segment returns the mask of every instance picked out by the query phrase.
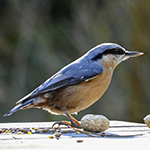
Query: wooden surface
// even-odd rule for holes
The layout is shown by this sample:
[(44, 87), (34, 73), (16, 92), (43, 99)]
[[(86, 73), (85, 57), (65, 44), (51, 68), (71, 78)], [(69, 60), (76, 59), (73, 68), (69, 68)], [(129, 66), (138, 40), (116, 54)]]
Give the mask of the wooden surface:
[(134, 148), (139, 149), (143, 149), (143, 147), (148, 148), (150, 144), (150, 129), (144, 124), (134, 123), (130, 122), (116, 121), (110, 121), (110, 128), (103, 133), (92, 133), (88, 132), (82, 133), (74, 130), (74, 129), (61, 126), (61, 129), (55, 130), (51, 129), (51, 127), (53, 123), (52, 122), (18, 123), (1, 123), (0, 126), (0, 149), (56, 149), (71, 149), (69, 150), (76, 149), (87, 149), (93, 148), (94, 150), (97, 149), (118, 149), (127, 148), (129, 149)]

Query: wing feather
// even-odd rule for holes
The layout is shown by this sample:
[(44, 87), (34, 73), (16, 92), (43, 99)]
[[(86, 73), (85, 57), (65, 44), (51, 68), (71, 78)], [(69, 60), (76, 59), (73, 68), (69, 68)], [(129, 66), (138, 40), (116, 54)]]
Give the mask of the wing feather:
[(32, 92), (17, 102), (17, 103), (21, 103), (22, 102), (30, 99), (33, 98), (37, 97), (44, 94), (48, 92), (54, 91), (61, 88), (68, 86), (79, 84), (83, 82), (87, 81), (99, 75), (103, 72), (103, 68), (101, 65), (95, 64), (85, 64), (82, 66), (78, 63), (74, 63), (72, 64), (67, 66), (62, 69), (57, 73), (47, 80), (42, 84), (38, 87)]

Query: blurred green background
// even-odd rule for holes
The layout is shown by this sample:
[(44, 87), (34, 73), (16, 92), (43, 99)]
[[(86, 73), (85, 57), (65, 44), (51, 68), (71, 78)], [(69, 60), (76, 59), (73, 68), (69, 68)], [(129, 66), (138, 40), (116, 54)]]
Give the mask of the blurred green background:
[(150, 0), (113, 0), (109, 1), (103, 0), (87, 0), (83, 1), (67, 0), (26, 0), (22, 1), (18, 0), (1, 0), (0, 3), (0, 122), (14, 122), (18, 121), (23, 122), (28, 121), (49, 121), (67, 119), (63, 116), (52, 115), (40, 109), (33, 109), (16, 112), (11, 117), (3, 117), (4, 114), (14, 106), (15, 102), (27, 94), (64, 66), (76, 59), (93, 47), (104, 42), (114, 42), (119, 44), (129, 50), (135, 50), (144, 52), (146, 54), (140, 57), (131, 59), (119, 65), (116, 69), (111, 83), (107, 91), (99, 101), (86, 110), (80, 112), (74, 117), (80, 120), (82, 116), (88, 113), (97, 114), (102, 114), (113, 120), (118, 120), (143, 122), (143, 117), (150, 113), (150, 29)]

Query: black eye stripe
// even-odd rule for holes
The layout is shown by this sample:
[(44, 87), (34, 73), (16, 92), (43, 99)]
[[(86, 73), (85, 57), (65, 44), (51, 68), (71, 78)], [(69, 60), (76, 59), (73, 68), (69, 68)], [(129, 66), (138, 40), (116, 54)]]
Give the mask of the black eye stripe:
[(115, 54), (120, 55), (125, 54), (125, 51), (119, 48), (116, 48), (112, 49), (106, 50), (102, 53), (103, 55), (110, 54)]
[(104, 52), (97, 55), (92, 58), (92, 60), (94, 60), (101, 59), (104, 55), (111, 54), (121, 55), (125, 54), (125, 51), (119, 48), (112, 48), (114, 49), (109, 49), (104, 51)]
[(102, 53), (101, 53), (97, 55), (92, 58), (92, 60), (94, 60), (101, 59), (103, 55)]

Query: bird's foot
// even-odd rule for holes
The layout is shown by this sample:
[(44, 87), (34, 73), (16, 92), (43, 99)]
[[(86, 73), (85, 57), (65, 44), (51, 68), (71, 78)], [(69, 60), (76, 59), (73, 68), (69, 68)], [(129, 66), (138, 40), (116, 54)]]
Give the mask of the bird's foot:
[(58, 124), (58, 128), (60, 125), (65, 125), (65, 126), (77, 128), (81, 128), (81, 126), (79, 122), (73, 117), (69, 114), (68, 113), (66, 110), (65, 112), (64, 112), (67, 117), (68, 118), (70, 122), (66, 121), (59, 122), (55, 122), (52, 126), (53, 129), (54, 125)]
[(68, 127), (81, 128), (81, 125), (80, 124), (76, 124), (75, 122), (61, 121), (63, 122), (56, 122), (52, 125), (52, 129), (57, 123), (59, 128), (60, 125), (64, 125)]

